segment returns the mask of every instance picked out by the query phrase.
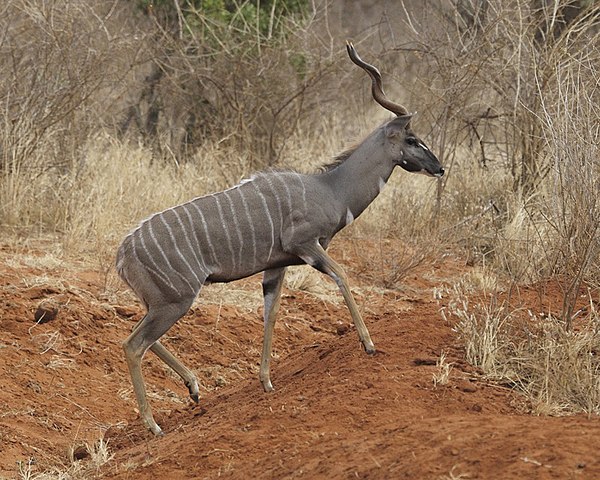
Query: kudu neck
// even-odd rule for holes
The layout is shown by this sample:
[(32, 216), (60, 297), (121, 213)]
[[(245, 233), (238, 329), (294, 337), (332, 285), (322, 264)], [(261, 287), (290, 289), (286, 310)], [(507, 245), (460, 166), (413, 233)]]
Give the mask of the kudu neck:
[(386, 155), (384, 146), (385, 136), (382, 130), (378, 129), (363, 142), (356, 149), (344, 162), (326, 174), (326, 179), (344, 213), (348, 208), (353, 217), (357, 218), (379, 194), (383, 186), (388, 180), (394, 168), (394, 164)]

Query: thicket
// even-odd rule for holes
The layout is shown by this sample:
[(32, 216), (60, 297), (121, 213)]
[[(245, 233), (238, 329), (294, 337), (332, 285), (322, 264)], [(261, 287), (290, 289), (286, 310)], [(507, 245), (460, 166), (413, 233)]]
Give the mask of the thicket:
[[(0, 229), (18, 239), (52, 233), (68, 249), (93, 253), (101, 268), (110, 273), (115, 249), (124, 232), (149, 213), (203, 193), (230, 186), (255, 170), (272, 166), (309, 170), (373, 129), (386, 114), (370, 102), (367, 79), (344, 56), (344, 38), (332, 38), (324, 26), (326, 6), (306, 1), (164, 0), (131, 2), (68, 0), (11, 0), (0, 5)], [(576, 330), (586, 334), (586, 348), (577, 348), (577, 358), (595, 359), (599, 330), (595, 308), (580, 311), (582, 287), (588, 287), (594, 305), (600, 283), (598, 210), (600, 142), (600, 4), (584, 0), (431, 0), (407, 9), (404, 23), (373, 25), (353, 40), (363, 55), (382, 69), (387, 94), (419, 112), (413, 124), (444, 164), (448, 175), (436, 182), (398, 174), (379, 199), (352, 228), (350, 235), (404, 236), (414, 243), (401, 257), (383, 249), (374, 271), (382, 271), (382, 284), (393, 287), (411, 267), (437, 252), (441, 243), (453, 245), (486, 272), (495, 288), (485, 290), (492, 301), (467, 310), (457, 292), (454, 311), (475, 364), (491, 343), (479, 342), (491, 318), (505, 319), (513, 286), (557, 276), (564, 290), (564, 306), (555, 320), (562, 330), (557, 344), (568, 345)], [(523, 346), (525, 336), (501, 321), (494, 338), (504, 337), (503, 345)], [(489, 372), (510, 377), (515, 384), (538, 384), (514, 373), (486, 360)], [(522, 349), (497, 347), (497, 363), (518, 356)], [(598, 364), (590, 362), (590, 372), (597, 377)]]
[[(600, 213), (598, 204), (600, 145), (600, 5), (596, 2), (570, 1), (522, 1), (496, 2), (458, 1), (447, 11), (431, 9), (436, 19), (454, 28), (420, 32), (415, 23), (415, 43), (401, 47), (423, 57), (422, 72), (434, 72), (430, 92), (439, 100), (430, 104), (435, 125), (441, 125), (439, 146), (452, 170), (441, 187), (441, 211), (455, 213), (462, 212), (448, 233), (470, 250), (474, 262), (486, 266), (490, 279), (478, 301), (474, 301), (471, 287), (454, 288), (449, 309), (458, 321), (455, 327), (467, 350), (467, 357), (487, 374), (524, 390), (533, 400), (535, 411), (549, 412), (581, 410), (599, 413), (600, 362), (597, 357), (600, 321), (596, 307), (599, 293)], [(555, 277), (564, 297), (560, 311), (538, 312), (518, 303), (519, 285)], [(452, 183), (464, 168), (474, 176)]]
[(172, 155), (181, 162), (189, 159), (200, 145), (211, 138), (251, 156), (251, 165), (256, 169), (277, 163), (286, 141), (309, 105), (304, 105), (305, 93), (322, 79), (321, 67), (300, 44), (308, 11), (307, 1), (301, 0), (286, 2), (267, 0), (262, 2), (210, 1), (189, 0), (184, 2), (161, 1), (157, 2), (141, 1), (140, 5), (147, 13), (154, 30), (153, 39), (152, 62), (137, 102), (130, 105), (118, 128), (121, 135), (132, 129), (156, 150), (159, 156)]

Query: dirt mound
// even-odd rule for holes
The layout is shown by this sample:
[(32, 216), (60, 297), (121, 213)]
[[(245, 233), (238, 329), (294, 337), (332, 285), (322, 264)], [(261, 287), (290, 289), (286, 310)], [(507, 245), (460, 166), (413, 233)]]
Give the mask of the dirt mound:
[[(264, 394), (257, 377), (262, 334), (259, 281), (255, 278), (230, 286), (244, 297), (244, 302), (224, 301), (210, 291), (170, 333), (164, 343), (197, 373), (201, 386), (201, 403), (194, 406), (181, 382), (150, 354), (145, 357), (144, 370), (151, 404), (166, 435), (156, 439), (140, 425), (120, 344), (141, 312), (129, 294), (106, 287), (106, 278), (77, 265), (53, 264), (42, 251), (35, 255), (1, 250), (3, 266), (0, 272), (1, 301), (0, 380), (0, 478), (34, 478), (35, 473), (67, 471), (79, 460), (90, 462), (86, 454), (72, 453), (79, 445), (107, 440), (112, 460), (79, 478), (145, 479), (150, 478), (417, 478), (600, 478), (597, 441), (600, 437), (600, 418), (579, 416), (554, 418), (529, 416), (523, 399), (506, 387), (487, 383), (463, 359), (463, 352), (439, 311), (445, 300), (434, 299), (433, 288), (451, 282), (466, 270), (460, 262), (448, 258), (434, 265), (421, 265), (403, 281), (400, 291), (370, 287), (358, 256), (345, 259), (378, 354), (371, 356), (362, 351), (348, 313), (338, 297), (285, 289), (275, 334), (272, 373), (275, 392)], [(57, 310), (56, 317), (46, 323), (35, 323), (35, 314), (42, 302), (50, 302)], [(443, 371), (437, 364), (443, 351), (452, 367), (446, 384), (440, 377)]]

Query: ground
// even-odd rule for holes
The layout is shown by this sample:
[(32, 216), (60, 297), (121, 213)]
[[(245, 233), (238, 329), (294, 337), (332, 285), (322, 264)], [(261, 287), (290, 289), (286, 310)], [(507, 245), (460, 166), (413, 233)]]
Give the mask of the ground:
[[(440, 314), (448, 299), (444, 290), (470, 269), (461, 258), (443, 251), (394, 276), (375, 271), (384, 263), (374, 260), (383, 245), (346, 237), (332, 246), (332, 255), (345, 265), (378, 353), (369, 356), (362, 350), (348, 312), (331, 283), (300, 270), (284, 290), (274, 343), (272, 374), (275, 392), (264, 393), (257, 378), (262, 335), (260, 276), (225, 286), (208, 286), (190, 312), (168, 333), (164, 343), (198, 374), (202, 398), (197, 406), (187, 396), (187, 388), (150, 353), (144, 359), (144, 371), (151, 404), (165, 435), (157, 439), (140, 424), (121, 344), (143, 310), (108, 267), (53, 256), (51, 247), (0, 247), (0, 478), (213, 479), (281, 478), (536, 479), (600, 478), (600, 418), (581, 415), (554, 417), (531, 415), (526, 399), (506, 385), (494, 384), (465, 362), (463, 350), (452, 328), (452, 320)], [(559, 292), (547, 288), (530, 293), (531, 308), (560, 308)], [(440, 361), (441, 354), (452, 367), (445, 382)], [(98, 449), (111, 459), (100, 466)]]

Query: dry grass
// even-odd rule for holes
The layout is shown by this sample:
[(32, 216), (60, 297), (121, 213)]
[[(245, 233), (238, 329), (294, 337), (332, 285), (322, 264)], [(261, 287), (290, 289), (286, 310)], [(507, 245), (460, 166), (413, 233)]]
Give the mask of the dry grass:
[[(576, 306), (582, 286), (587, 284), (593, 292), (599, 284), (600, 225), (598, 211), (600, 132), (598, 48), (600, 9), (597, 3), (575, 5), (568, 2), (541, 4), (518, 2), (463, 2), (455, 14), (457, 30), (425, 33), (423, 43), (416, 48), (421, 52), (433, 51), (425, 68), (433, 68), (440, 100), (447, 110), (430, 110), (445, 125), (440, 134), (473, 155), (480, 167), (451, 148), (447, 157), (453, 165), (441, 198), (444, 212), (458, 217), (450, 228), (442, 226), (442, 230), (469, 249), (470, 262), (482, 264), (508, 287), (560, 275), (563, 292), (562, 312), (542, 318), (508, 302), (498, 283), (489, 285), (481, 293), (464, 284), (455, 285), (450, 309), (456, 319), (455, 328), (465, 347), (467, 359), (490, 376), (512, 384), (529, 397), (534, 413), (599, 412), (598, 318), (593, 305), (584, 319)], [(457, 179), (465, 165), (471, 176)]]
[(285, 286), (292, 290), (297, 290), (309, 293), (317, 297), (332, 303), (339, 303), (342, 299), (337, 286), (330, 279), (326, 278), (323, 274), (308, 266), (295, 266), (289, 268), (285, 278)]
[(449, 473), (446, 475), (441, 475), (438, 480), (459, 480), (468, 479), (472, 477), (472, 475), (468, 473), (458, 473), (455, 471), (459, 469), (459, 465), (454, 465), (451, 469)]
[(497, 305), (495, 296), (491, 295), (489, 303), (477, 303), (472, 307), (469, 297), (474, 293), (471, 289), (468, 295), (463, 289), (464, 285), (456, 284), (450, 293), (451, 300), (448, 307), (449, 312), (458, 320), (455, 324), (454, 328), (464, 345), (467, 360), (472, 364), (480, 368), (487, 374), (494, 376), (498, 375), (497, 366), (502, 355), (502, 350), (505, 346), (502, 333), (506, 331), (506, 324), (512, 313), (508, 311), (504, 304)]
[(447, 362), (446, 353), (442, 352), (439, 358), (436, 362), (437, 371), (432, 375), (434, 388), (435, 388), (439, 385), (444, 385), (448, 384), (450, 378), (450, 374), (453, 368), (452, 363)]
[[(600, 188), (600, 67), (598, 5), (568, 27), (544, 31), (550, 38), (541, 44), (531, 1), (454, 2), (472, 8), (470, 12), (440, 13), (437, 0), (422, 10), (435, 21), (422, 23), (413, 43), (405, 34), (379, 58), (386, 88), (397, 78), (404, 89), (407, 72), (415, 79), (404, 103), (419, 112), (412, 125), (445, 165), (448, 174), (439, 181), (397, 170), (380, 196), (345, 233), (359, 246), (368, 241), (379, 245), (375, 254), (348, 268), (379, 289), (401, 288), (403, 278), (416, 267), (452, 249), (477, 267), (449, 291), (448, 317), (464, 347), (466, 358), (490, 379), (512, 385), (529, 399), (532, 414), (600, 413), (600, 317), (592, 300), (585, 318), (574, 307), (582, 284), (600, 288), (600, 213), (597, 199)], [(121, 238), (143, 218), (182, 201), (234, 185), (260, 167), (271, 166), (309, 172), (372, 132), (388, 115), (372, 104), (364, 74), (348, 66), (342, 43), (326, 48), (300, 25), (286, 42), (265, 47), (260, 58), (241, 58), (240, 69), (230, 69), (240, 51), (231, 44), (211, 65), (207, 56), (187, 57), (185, 41), (166, 40), (149, 19), (133, 16), (123, 2), (97, 2), (70, 0), (71, 9), (60, 8), (61, 2), (16, 0), (1, 8), (0, 25), (10, 41), (0, 44), (0, 99), (0, 233), (22, 251), (5, 265), (27, 265), (37, 272), (24, 280), (29, 286), (54, 285), (61, 294), (71, 295), (64, 282), (38, 271), (80, 268), (64, 260), (70, 256), (104, 274), (107, 296), (122, 288), (114, 272), (114, 255)], [(511, 286), (557, 275), (566, 281), (561, 315), (543, 317), (506, 301)], [(87, 479), (112, 456), (108, 445), (101, 440), (84, 448), (90, 456), (85, 460), (67, 459), (49, 471), (40, 471), (32, 459), (18, 463), (19, 480)], [(200, 303), (237, 305), (257, 315), (263, 305), (259, 284), (254, 288), (210, 285), (200, 295)], [(64, 355), (69, 340), (59, 330), (40, 334), (34, 325), (30, 331), (38, 353), (50, 353), (44, 367), (57, 372), (77, 370), (77, 359)], [(286, 277), (286, 286), (335, 303), (343, 301), (336, 286), (314, 270), (292, 267)], [(244, 369), (257, 369), (255, 363), (199, 370), (203, 389), (215, 389), (233, 380)], [(144, 123), (154, 106), (163, 106), (155, 132), (123, 128), (123, 111), (137, 112)], [(447, 384), (454, 368), (442, 351), (432, 378), (434, 388)], [(208, 340), (237, 341), (224, 335), (218, 315), (206, 331)], [(160, 64), (165, 76), (151, 96), (147, 80)], [(177, 405), (184, 400), (169, 390), (148, 394)], [(306, 77), (300, 76), (290, 60), (300, 58), (306, 65)], [(29, 256), (26, 250), (43, 241), (44, 254)], [(182, 141), (187, 128), (199, 133), (190, 144)], [(454, 468), (444, 478), (465, 478), (469, 475)], [(398, 59), (407, 52), (408, 69), (397, 68)], [(54, 80), (42, 87), (35, 81), (38, 74)], [(490, 8), (484, 17), (475, 12), (484, 2)], [(123, 398), (132, 399), (130, 388), (118, 392)], [(546, 21), (563, 21), (544, 11)], [(569, 2), (541, 2), (562, 7)], [(385, 242), (391, 236), (405, 242)], [(12, 286), (2, 288), (10, 296)]]
[(600, 414), (600, 361), (597, 357), (597, 352), (600, 347), (600, 317), (592, 306), (587, 316), (579, 320), (577, 329), (572, 329), (561, 319), (552, 316), (536, 314), (524, 307), (517, 308), (510, 305), (505, 296), (498, 293), (480, 295), (480, 300), (473, 302), (473, 291), (462, 285), (456, 285), (450, 295), (451, 299), (448, 309), (454, 320), (454, 328), (465, 349), (468, 361), (481, 369), (484, 375), (499, 382), (508, 383), (524, 393), (531, 403), (531, 411), (536, 414), (561, 414), (573, 412)]
[(34, 459), (17, 462), (17, 480), (86, 480), (93, 477), (100, 467), (111, 460), (113, 455), (109, 448), (108, 442), (101, 439), (92, 444), (87, 443), (69, 448), (68, 462), (63, 465), (54, 467), (48, 470), (40, 471), (37, 467)]

